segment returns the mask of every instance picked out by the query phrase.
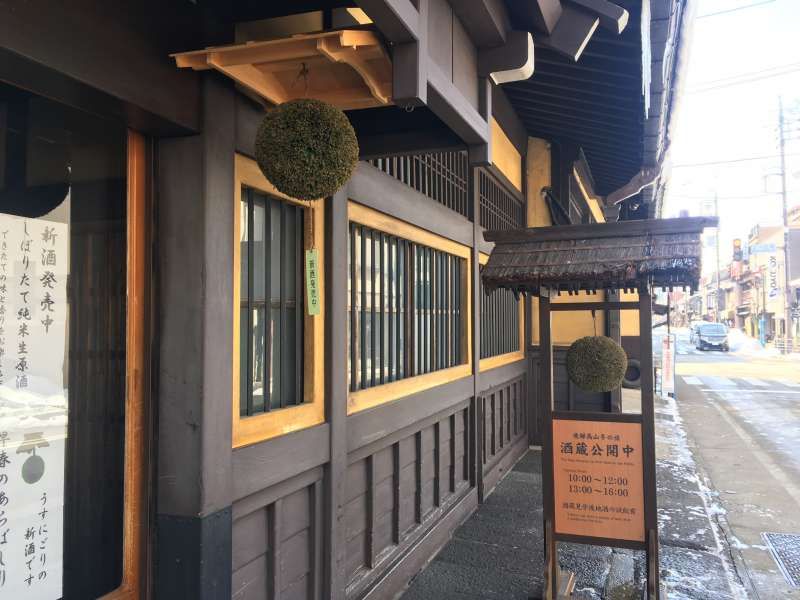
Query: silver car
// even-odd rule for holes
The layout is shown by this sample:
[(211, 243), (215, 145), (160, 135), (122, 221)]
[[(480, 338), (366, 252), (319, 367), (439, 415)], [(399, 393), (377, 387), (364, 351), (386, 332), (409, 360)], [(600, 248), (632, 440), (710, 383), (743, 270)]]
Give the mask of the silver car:
[(698, 350), (717, 349), (725, 352), (729, 351), (728, 331), (726, 326), (720, 323), (701, 323), (697, 328), (694, 334), (695, 346)]

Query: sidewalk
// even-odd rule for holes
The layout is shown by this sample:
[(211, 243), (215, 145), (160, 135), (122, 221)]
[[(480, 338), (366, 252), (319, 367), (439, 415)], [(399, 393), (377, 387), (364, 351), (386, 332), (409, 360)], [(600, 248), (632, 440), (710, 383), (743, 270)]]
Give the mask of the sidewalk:
[[(541, 457), (539, 450), (530, 450), (512, 469), (478, 509), (455, 533), (452, 539), (412, 581), (402, 600), (440, 599), (444, 600), (515, 599), (540, 598), (542, 590), (543, 550), (542, 543)], [(696, 471), (674, 400), (656, 400), (659, 510), (662, 579), (667, 585), (670, 600), (742, 600), (747, 597), (738, 581), (730, 559), (730, 549), (716, 520), (720, 512)], [(577, 573), (576, 597), (584, 600), (637, 598), (625, 584), (635, 580), (642, 584), (644, 553), (594, 546), (561, 543), (558, 548), (561, 566)]]

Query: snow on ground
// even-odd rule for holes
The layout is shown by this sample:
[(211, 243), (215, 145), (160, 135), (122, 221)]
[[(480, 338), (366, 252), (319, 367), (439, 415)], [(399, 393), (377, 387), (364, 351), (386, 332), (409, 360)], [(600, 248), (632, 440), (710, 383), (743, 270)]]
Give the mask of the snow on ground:
[(659, 525), (662, 548), (661, 562), (663, 578), (669, 589), (669, 598), (679, 600), (746, 600), (748, 596), (738, 577), (730, 552), (731, 541), (724, 526), (725, 511), (707, 480), (699, 471), (691, 451), (676, 401), (668, 397), (658, 409), (657, 430), (659, 486)]

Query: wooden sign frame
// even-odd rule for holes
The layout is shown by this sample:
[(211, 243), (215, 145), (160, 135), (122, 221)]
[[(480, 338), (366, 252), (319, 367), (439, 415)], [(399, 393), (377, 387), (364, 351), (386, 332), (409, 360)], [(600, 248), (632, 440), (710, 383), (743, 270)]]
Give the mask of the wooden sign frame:
[[(647, 583), (646, 596), (649, 600), (661, 600), (657, 512), (654, 409), (654, 378), (652, 352), (652, 296), (648, 286), (639, 286), (638, 301), (628, 302), (605, 301), (557, 304), (551, 303), (551, 291), (542, 287), (539, 294), (540, 367), (539, 390), (543, 415), (543, 507), (545, 552), (543, 597), (547, 600), (560, 600), (563, 581), (557, 557), (556, 542), (561, 541), (645, 550), (646, 556)], [(642, 478), (644, 509), (644, 541), (565, 534), (556, 531), (553, 431), (553, 422), (559, 418), (596, 423), (637, 423), (641, 424)], [(553, 387), (553, 350), (551, 330), (551, 312), (582, 310), (632, 310), (638, 310), (641, 354), (640, 359), (641, 381), (641, 414), (555, 411)]]

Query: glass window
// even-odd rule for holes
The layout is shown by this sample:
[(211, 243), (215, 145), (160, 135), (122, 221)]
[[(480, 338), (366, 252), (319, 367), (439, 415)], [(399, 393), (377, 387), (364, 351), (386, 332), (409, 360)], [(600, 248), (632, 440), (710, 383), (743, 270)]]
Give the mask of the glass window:
[(47, 598), (75, 600), (94, 599), (116, 589), (122, 581), (126, 389), (126, 130), (122, 126), (90, 116), (0, 83), (0, 597), (18, 600)]
[(240, 210), (241, 285), (240, 290), (240, 416), (251, 416), (303, 403), (304, 322), (303, 297), (304, 285), (303, 272), (304, 208), (243, 186)]
[(348, 255), (349, 273), (349, 366), (348, 373), (350, 390), (354, 391), (459, 365), (465, 361), (462, 351), (462, 302), (462, 271), (465, 261), (457, 256), (355, 223), (351, 223)]
[(480, 359), (521, 351), (520, 333), (520, 317), (519, 302), (511, 290), (497, 289), (490, 294), (480, 293), (480, 317), (481, 329), (480, 344), (481, 348)]

